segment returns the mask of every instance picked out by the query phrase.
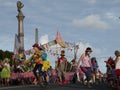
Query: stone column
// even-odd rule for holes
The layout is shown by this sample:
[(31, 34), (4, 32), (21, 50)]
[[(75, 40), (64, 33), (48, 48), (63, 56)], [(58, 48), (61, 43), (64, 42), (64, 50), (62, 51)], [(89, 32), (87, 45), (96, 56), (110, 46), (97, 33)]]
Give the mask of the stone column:
[(23, 14), (21, 10), (21, 7), (22, 9), (24, 5), (20, 2), (22, 1), (18, 1), (17, 3), (18, 13), (17, 17), (18, 21), (18, 35), (20, 43), (19, 52), (19, 54), (23, 54), (24, 57), (24, 28), (23, 21), (25, 16)]
[(24, 16), (19, 14), (18, 14), (17, 18), (18, 20), (18, 35), (20, 42), (20, 51), (24, 51), (24, 33), (23, 22)]
[(36, 28), (35, 31), (35, 43), (39, 44), (38, 43), (38, 28)]

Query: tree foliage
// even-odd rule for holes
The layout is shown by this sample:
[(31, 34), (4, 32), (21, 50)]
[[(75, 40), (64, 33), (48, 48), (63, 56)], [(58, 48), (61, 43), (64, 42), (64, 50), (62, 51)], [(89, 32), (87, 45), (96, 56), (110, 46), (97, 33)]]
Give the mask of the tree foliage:
[(10, 58), (8, 59), (12, 60), (13, 52), (12, 52), (5, 50), (7, 51), (0, 50), (0, 60), (4, 60), (6, 58)]

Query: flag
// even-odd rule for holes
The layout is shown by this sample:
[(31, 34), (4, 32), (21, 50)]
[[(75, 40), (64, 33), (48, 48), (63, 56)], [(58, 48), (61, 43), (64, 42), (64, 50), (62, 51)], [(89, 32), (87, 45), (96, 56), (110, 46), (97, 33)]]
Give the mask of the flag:
[(48, 42), (49, 47), (50, 46), (54, 46), (53, 45), (57, 44), (55, 40)]
[(15, 56), (19, 54), (20, 42), (17, 34), (15, 34), (15, 38), (14, 45), (14, 54)]

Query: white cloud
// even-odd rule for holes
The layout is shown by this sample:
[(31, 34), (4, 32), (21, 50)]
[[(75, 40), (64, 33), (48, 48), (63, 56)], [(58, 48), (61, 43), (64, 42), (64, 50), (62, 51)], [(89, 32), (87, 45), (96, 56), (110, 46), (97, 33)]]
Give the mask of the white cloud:
[(48, 43), (48, 35), (47, 34), (40, 37), (40, 42), (41, 44), (45, 44)]
[(115, 13), (107, 12), (106, 15), (108, 19), (116, 20), (120, 20), (119, 19), (116, 15), (113, 14)]
[(100, 16), (98, 15), (90, 15), (82, 19), (78, 20), (79, 19), (74, 19), (73, 21), (73, 25), (76, 27), (85, 27), (91, 29), (105, 30), (109, 28), (108, 22), (107, 24), (105, 21), (101, 20)]
[(81, 42), (77, 45), (79, 45), (79, 48), (77, 54), (79, 56), (83, 53), (84, 53), (86, 48), (88, 47), (92, 47), (91, 48), (93, 47), (88, 43), (85, 43), (85, 44)]
[(101, 53), (101, 49), (96, 48), (92, 48), (95, 50), (93, 51), (98, 57)]

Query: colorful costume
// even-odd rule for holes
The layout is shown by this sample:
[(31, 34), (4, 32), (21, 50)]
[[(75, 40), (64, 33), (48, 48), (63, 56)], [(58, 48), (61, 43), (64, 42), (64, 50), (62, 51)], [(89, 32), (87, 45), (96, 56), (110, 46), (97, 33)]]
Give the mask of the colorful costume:
[(35, 66), (33, 70), (33, 72), (37, 80), (39, 80), (39, 79), (36, 72), (38, 69), (40, 74), (42, 69), (43, 64), (42, 57), (42, 52), (39, 50), (35, 52), (32, 58), (33, 58), (34, 62), (36, 63)]
[(4, 66), (3, 70), (2, 68), (1, 77), (2, 79), (6, 78), (10, 78), (10, 65), (7, 63), (5, 63)]
[(49, 60), (45, 60), (44, 62), (43, 60), (43, 66), (42, 70), (45, 71), (47, 71), (50, 67), (50, 61)]

